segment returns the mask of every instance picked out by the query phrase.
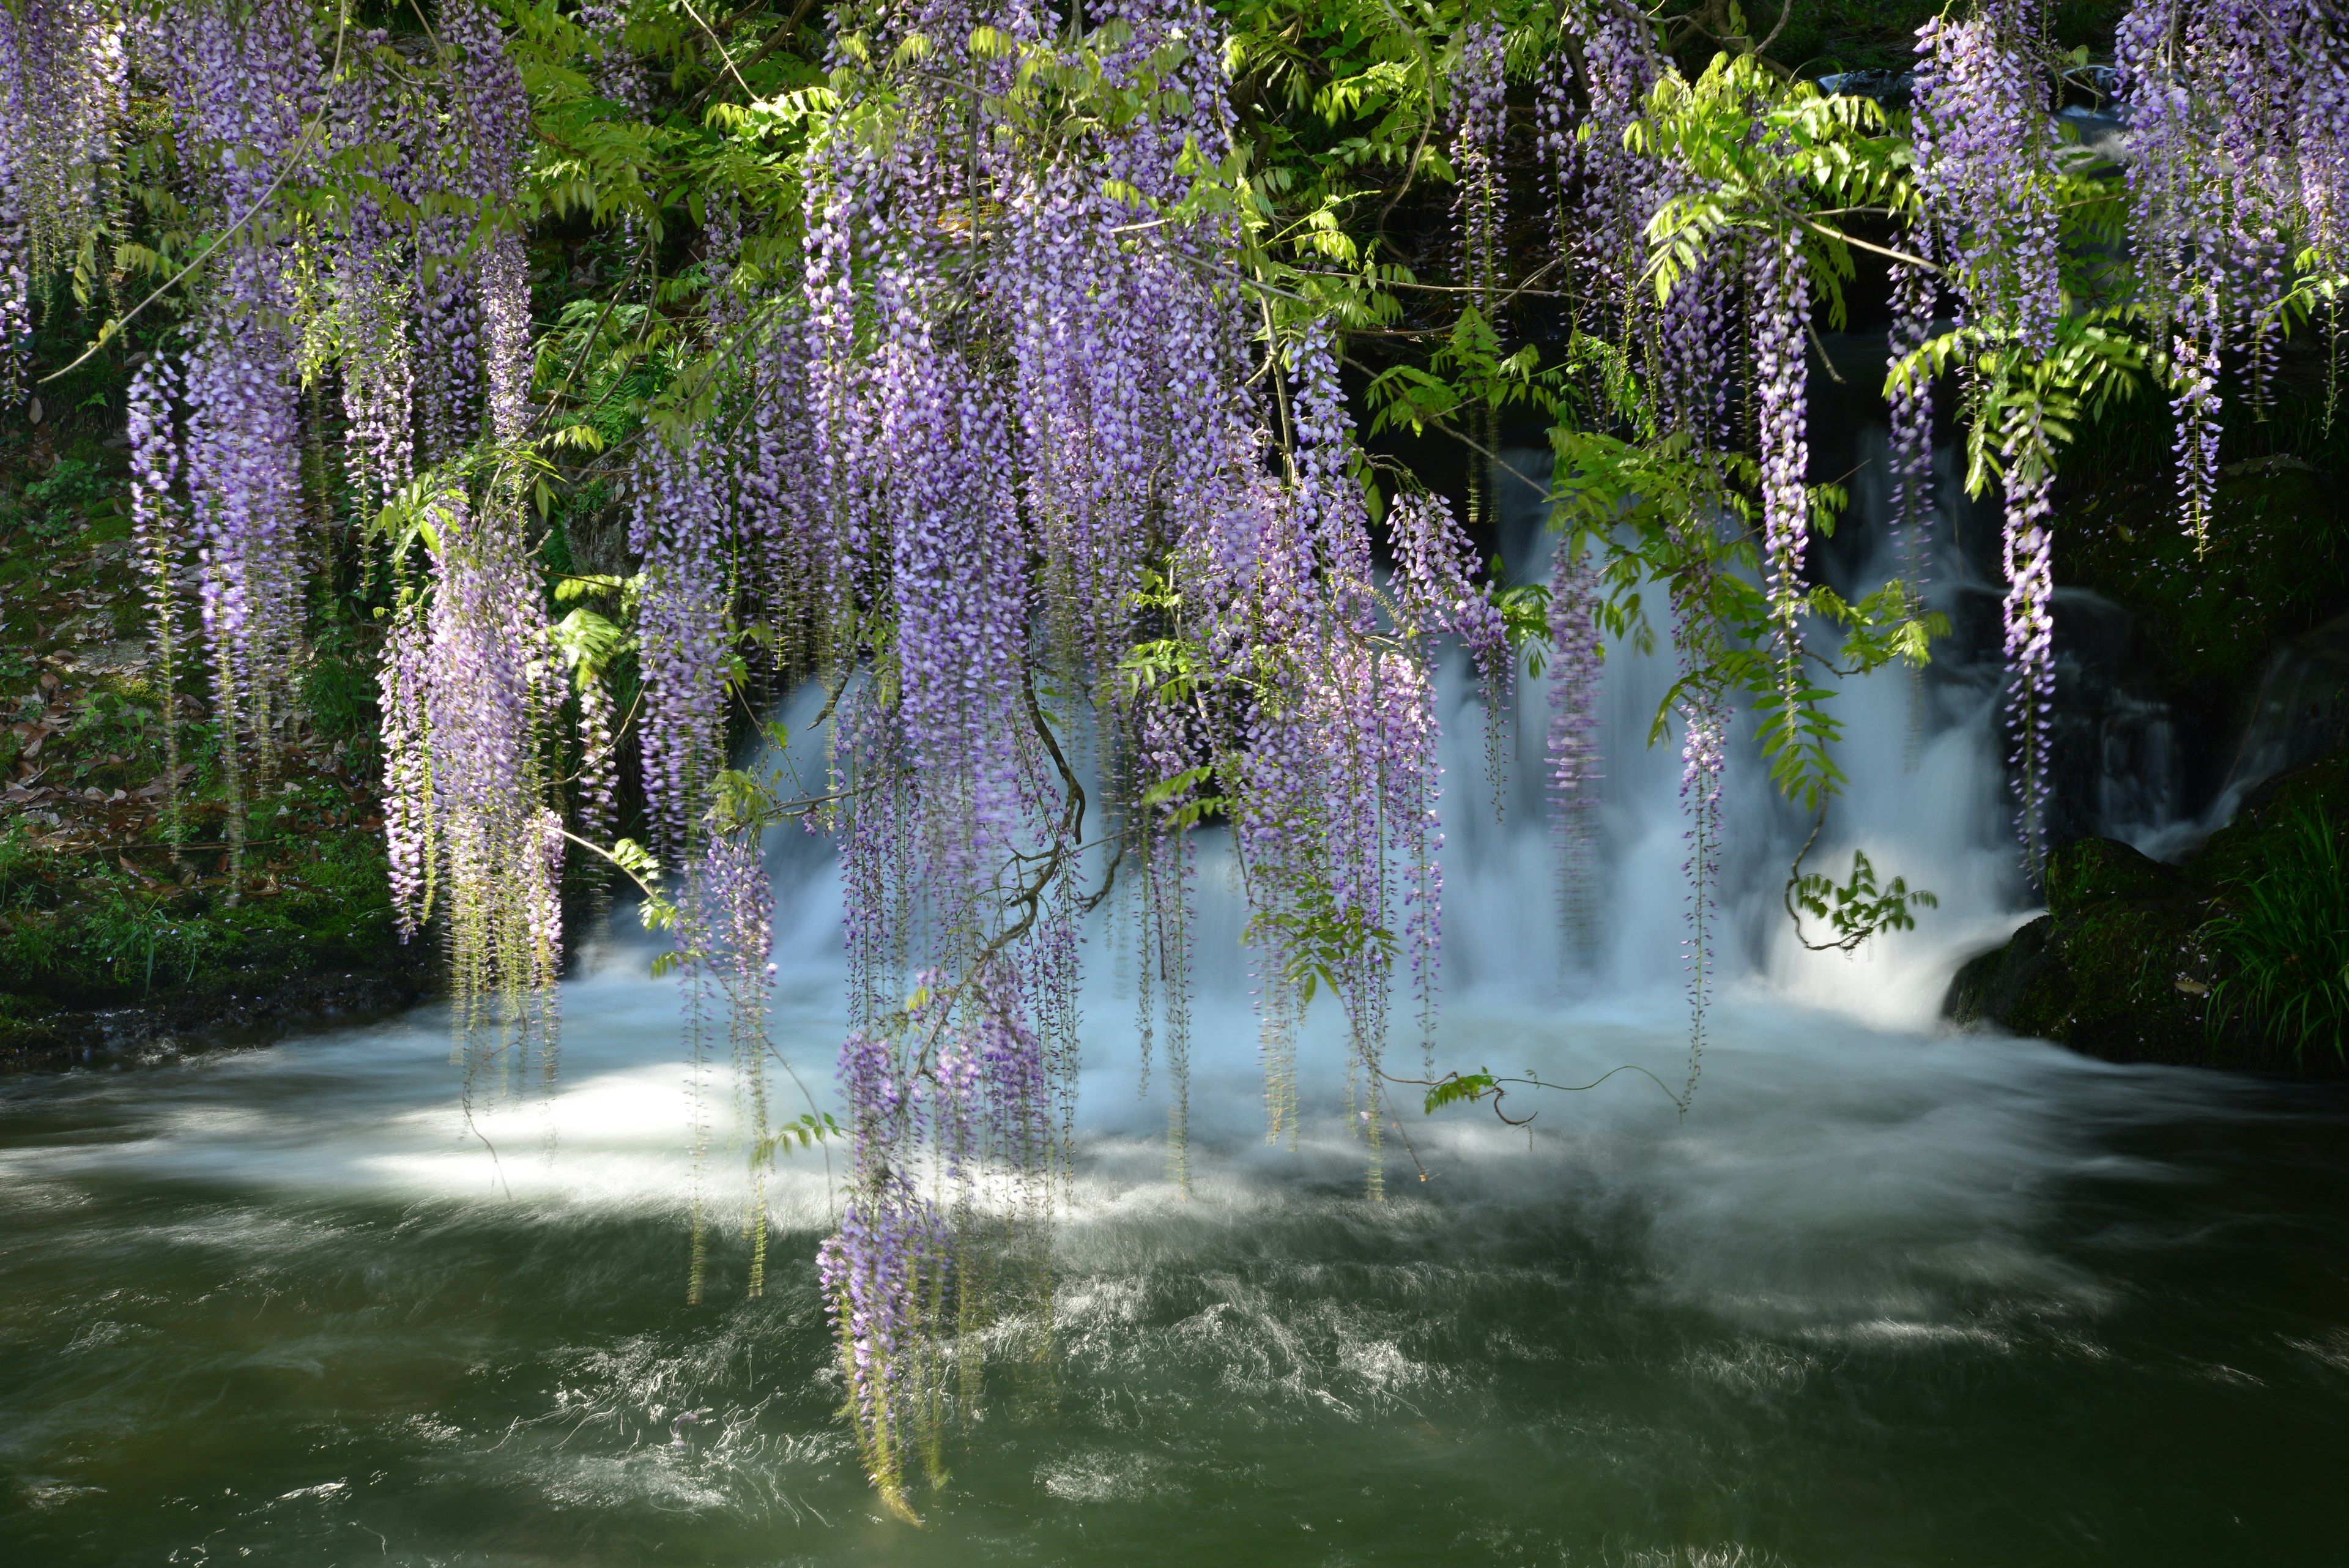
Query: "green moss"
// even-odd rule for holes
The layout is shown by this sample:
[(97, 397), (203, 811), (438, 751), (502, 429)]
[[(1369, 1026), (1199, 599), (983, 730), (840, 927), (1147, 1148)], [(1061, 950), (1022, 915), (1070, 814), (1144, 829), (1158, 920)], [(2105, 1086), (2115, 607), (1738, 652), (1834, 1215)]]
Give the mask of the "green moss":
[(2213, 835), (2194, 862), (2197, 876), (2213, 885), (2242, 885), (2261, 874), (2290, 848), (2293, 816), (2305, 810), (2327, 814), (2336, 821), (2349, 821), (2349, 752), (2341, 752), (2287, 774), (2254, 794), (2231, 826)]
[(2177, 868), (2153, 860), (2127, 845), (2106, 839), (2085, 839), (2062, 846), (2050, 855), (2045, 872), (2046, 896), (2051, 913), (2066, 914), (2115, 899), (2167, 898), (2179, 891), (2180, 877)]
[(0, 1019), (0, 1065), (13, 1059), (49, 1060), (69, 1048), (70, 1044), (66, 1035), (53, 1025), (43, 1022)]
[(2017, 1033), (2054, 1040), (2086, 1053), (2116, 1060), (2194, 1062), (2208, 1056), (2205, 1023), (2209, 965), (2196, 939), (2204, 910), (2179, 874), (2114, 841), (2088, 839), (2060, 846), (2050, 857), (2047, 876), (2052, 913), (2026, 926), (2003, 948), (1969, 963), (1953, 986), (1948, 1012), (1960, 1023), (1994, 1021)]
[(2219, 958), (2220, 979), (2212, 997), (2217, 1031), (2270, 1056), (2304, 1067), (2313, 1044), (2337, 1067), (2349, 1067), (2349, 886), (2344, 886), (2344, 858), (2349, 858), (2349, 753), (2342, 753), (2288, 776), (2214, 840), (2204, 857), (2218, 893), (2199, 937)]
[(374, 673), (357, 658), (347, 638), (321, 639), (317, 656), (303, 672), (302, 700), (320, 734), (333, 742), (372, 736), (378, 724), (378, 685)]
[(2067, 585), (2089, 587), (2129, 607), (2174, 675), (2192, 687), (2239, 691), (2254, 680), (2273, 644), (2314, 625), (2349, 596), (2349, 500), (2331, 477), (2287, 458), (2236, 471), (2221, 479), (2203, 550), (2178, 521), (2172, 483), (2167, 472), (2118, 478), (2094, 488), (2084, 485), (2067, 515), (2059, 571)]

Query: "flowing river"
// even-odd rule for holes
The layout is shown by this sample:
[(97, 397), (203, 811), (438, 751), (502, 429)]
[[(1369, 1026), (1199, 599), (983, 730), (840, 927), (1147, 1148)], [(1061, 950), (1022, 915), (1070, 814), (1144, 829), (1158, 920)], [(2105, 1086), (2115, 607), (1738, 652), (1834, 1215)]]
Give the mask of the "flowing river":
[[(1236, 912), (1207, 855), (1187, 1200), (1165, 1180), (1164, 1064), (1144, 1085), (1101, 933), (1072, 1189), (1056, 1231), (1050, 1355), (996, 1367), (983, 1415), (953, 1432), (945, 1488), (916, 1490), (920, 1528), (883, 1516), (859, 1470), (812, 1260), (833, 1201), (823, 1149), (792, 1154), (769, 1189), (778, 1228), (766, 1294), (748, 1300), (724, 1079), (692, 1081), (678, 1043), (675, 985), (647, 978), (647, 948), (607, 941), (564, 988), (561, 1071), (551, 1087), (462, 1081), (439, 1014), (317, 1032), (261, 1049), (0, 1083), (0, 1563), (28, 1568), (124, 1564), (1456, 1563), (1646, 1565), (2339, 1563), (2339, 1460), (2349, 1439), (2349, 1155), (2341, 1091), (2181, 1070), (2106, 1066), (2040, 1043), (1937, 1033), (1932, 1012), (1952, 965), (2020, 918), (1986, 697), (1955, 674), (1930, 685), (1914, 744), (1901, 675), (1851, 691), (1853, 793), (1820, 842), (1823, 869), (1861, 846), (1943, 905), (1856, 958), (1801, 951), (1775, 900), (1804, 830), (1747, 765), (1732, 790), (1721, 980), (1689, 1113), (1636, 1073), (1583, 1093), (1513, 1095), (1517, 1129), (1471, 1106), (1403, 1117), (1413, 1147), (1388, 1142), (1388, 1202), (1368, 1203), (1327, 1018), (1305, 1042), (1299, 1081), (1312, 1118), (1295, 1147), (1265, 1144)], [(1522, 780), (1499, 826), (1478, 775), (1473, 716), (1452, 716), (1447, 992), (1434, 1060), (1581, 1084), (1630, 1063), (1677, 1090), (1689, 1077), (1676, 756), (1640, 745), (1667, 670), (1620, 651), (1609, 667), (1604, 884), (1584, 965), (1561, 985), (1553, 859)], [(819, 846), (781, 843), (777, 1041), (822, 1105), (840, 1031), (836, 890)], [(688, 1213), (698, 1192), (721, 1221), (705, 1304), (687, 1306)], [(706, 1161), (690, 1156), (696, 1116), (714, 1123)]]

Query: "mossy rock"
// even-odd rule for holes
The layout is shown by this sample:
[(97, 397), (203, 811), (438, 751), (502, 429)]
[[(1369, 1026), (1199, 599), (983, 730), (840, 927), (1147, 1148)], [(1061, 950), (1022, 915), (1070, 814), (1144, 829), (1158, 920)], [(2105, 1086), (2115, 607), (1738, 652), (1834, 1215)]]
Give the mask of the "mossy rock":
[(56, 908), (17, 908), (0, 914), (0, 972), (19, 998), (38, 998), (47, 1009), (101, 1009), (150, 1004), (181, 992), (198, 993), (276, 986), (302, 976), (335, 971), (398, 968), (408, 963), (398, 937), (382, 851), (371, 834), (348, 832), (313, 839), (298, 862), (285, 865), (232, 906), (216, 888), (138, 888), (100, 865), (84, 877), (55, 883)]
[(1960, 1026), (1992, 1024), (2113, 1061), (2214, 1064), (2336, 1075), (2339, 1065), (2311, 1056), (2303, 1065), (2281, 1059), (2248, 1029), (2209, 1025), (2210, 988), (2220, 978), (2220, 963), (2200, 938), (2228, 891), (2274, 864), (2295, 814), (2308, 806), (2349, 817), (2349, 752), (2286, 774), (2250, 797), (2235, 822), (2182, 867), (2155, 862), (2126, 844), (2102, 839), (2073, 840), (2050, 853), (2045, 879), (2050, 912), (2021, 928), (2005, 945), (1968, 961), (1952, 980), (1942, 1011)]
[(2127, 844), (2108, 839), (2086, 838), (2062, 845), (2049, 855), (2044, 878), (2047, 900), (2051, 914), (2070, 914), (2114, 899), (2158, 899), (2178, 896), (2184, 889), (2184, 879), (2178, 868), (2154, 860)]
[(2212, 884), (2240, 883), (2257, 876), (2272, 862), (2277, 836), (2288, 832), (2292, 819), (2302, 808), (2322, 812), (2338, 822), (2349, 823), (2349, 752), (2339, 752), (2283, 775), (2253, 791), (2243, 803), (2234, 823), (2214, 834), (2191, 863), (2197, 879)]
[(0, 1019), (0, 1067), (52, 1061), (71, 1050), (72, 1043), (65, 1033), (47, 1022), (26, 1022)]
[(2164, 898), (2147, 901), (2112, 898), (2074, 914), (2043, 916), (2021, 929), (2006, 946), (1979, 956), (1961, 970), (1951, 989), (1944, 1011), (1959, 1024), (1995, 1023), (2018, 1034), (2049, 1039), (2105, 1060), (2198, 1064), (2232, 1054), (2224, 1040), (2214, 1043), (2205, 1023), (2211, 966), (2195, 939), (2206, 912), (2195, 900)]
[(1962, 965), (1953, 979), (1943, 1004), (1944, 1014), (1961, 1026), (2002, 1023), (2023, 1012), (2037, 1015), (2048, 1012), (2051, 997), (2060, 997), (2067, 978), (2059, 959), (2050, 951), (2055, 919), (2051, 916), (2042, 916), (2019, 929), (2003, 946), (1982, 952)]

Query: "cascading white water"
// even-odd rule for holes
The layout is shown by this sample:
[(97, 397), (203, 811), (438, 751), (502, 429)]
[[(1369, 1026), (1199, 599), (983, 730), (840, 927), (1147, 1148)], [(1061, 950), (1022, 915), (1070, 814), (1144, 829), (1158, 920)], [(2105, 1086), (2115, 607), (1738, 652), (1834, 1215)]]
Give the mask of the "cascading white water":
[[(1674, 677), (1671, 653), (1611, 647), (1604, 669), (1598, 951), (1586, 967), (1568, 954), (1560, 931), (1561, 877), (1541, 794), (1542, 681), (1521, 680), (1499, 811), (1486, 774), (1478, 700), (1459, 667), (1445, 671), (1444, 1012), (1433, 1053), (1436, 1069), (1528, 1066), (1575, 1082), (1631, 1060), (1673, 1085), (1685, 1079), (1686, 842), (1676, 737), (1647, 743), (1657, 704)], [(1856, 955), (1804, 951), (1780, 903), (1788, 861), (1810, 825), (1775, 793), (1742, 725), (1725, 794), (1715, 1051), (1745, 1054), (1761, 1036), (1865, 1036), (1869, 1028), (1930, 1033), (1940, 992), (1957, 961), (2013, 927), (2019, 890), (1990, 701), (1961, 682), (1913, 767), (1909, 762), (1909, 675), (1898, 670), (1847, 682), (1837, 701), (1847, 732), (1837, 755), (1849, 778), (1807, 867), (1840, 872), (1854, 848), (1941, 899), (1913, 932), (1881, 935)], [(722, 1064), (701, 1075), (698, 1114), (687, 1104), (675, 985), (646, 977), (655, 940), (635, 932), (625, 911), (565, 988), (565, 1064), (553, 1096), (484, 1097), (469, 1109), (421, 1106), (369, 1132), (387, 1146), (369, 1157), (346, 1143), (332, 1164), (454, 1190), (581, 1189), (561, 1168), (592, 1169), (591, 1188), (675, 1198), (691, 1180), (683, 1154), (695, 1114), (713, 1126), (715, 1154), (698, 1177), (718, 1202), (731, 1200), (730, 1091)], [(829, 841), (787, 827), (770, 835), (770, 861), (778, 882), (776, 1039), (799, 1077), (778, 1075), (773, 1093), (784, 1114), (831, 1108), (831, 1059), (843, 1028), (841, 897)], [(1194, 1133), (1209, 1143), (1243, 1141), (1260, 1122), (1256, 1035), (1242, 909), (1225, 835), (1204, 834), (1195, 944)], [(1164, 1069), (1142, 1079), (1118, 905), (1110, 903), (1090, 930), (1083, 1125), (1116, 1139), (1142, 1138), (1164, 1122)], [(1343, 1076), (1340, 1023), (1327, 998), (1307, 1018), (1299, 1067), (1308, 1113), (1336, 1116)], [(761, 763), (811, 790), (822, 775), (822, 737), (802, 729), (820, 701), (812, 692), (784, 706), (792, 747)], [(1504, 520), (1514, 576), (1535, 576), (1547, 546), (1525, 493)], [(777, 1187), (785, 1222), (818, 1223), (827, 1206), (802, 1156)], [(380, 1029), (356, 1055), (431, 1061), (433, 1029), (423, 1023)], [(1625, 1076), (1600, 1092), (1608, 1102), (1662, 1103), (1651, 1085)], [(1417, 1075), (1418, 1044), (1401, 1032), (1391, 1048), (1403, 1075)], [(1693, 1125), (1703, 1126), (1727, 1091), (1705, 1084)], [(1547, 1126), (1589, 1114), (1554, 1105)], [(1523, 1061), (1490, 1055), (1499, 1038)]]
[[(2000, 757), (2002, 746), (1992, 695), (1965, 681), (1940, 682), (1920, 755), (1910, 757), (1911, 673), (1898, 669), (1840, 682), (1835, 708), (1846, 729), (1835, 755), (1848, 777), (1805, 868), (1840, 874), (1861, 849), (1885, 876), (1899, 875), (1941, 899), (1914, 932), (1884, 934), (1855, 955), (1806, 952), (1787, 920), (1781, 896), (1791, 859), (1812, 825), (1773, 789), (1744, 717), (1735, 730), (1723, 798), (1721, 978), (1733, 992), (1832, 1008), (1882, 1026), (1929, 1028), (1956, 962), (2011, 929), (2023, 895)], [(1455, 993), (1651, 1000), (1682, 984), (1688, 901), (1678, 730), (1650, 744), (1658, 706), (1678, 673), (1667, 646), (1647, 654), (1619, 643), (1608, 648), (1602, 703), (1601, 950), (1592, 973), (1561, 975), (1557, 856), (1547, 841), (1538, 777), (1545, 697), (1539, 680), (1524, 681), (1516, 722), (1517, 765), (1502, 820), (1485, 808), (1473, 714), (1457, 702), (1447, 730), (1447, 979)], [(1509, 566), (1516, 581), (1538, 577), (1547, 545), (1529, 488), (1504, 492)], [(1880, 519), (1854, 519), (1878, 542), (1861, 576), (1870, 587), (1897, 573)], [(1515, 452), (1511, 466), (1537, 472), (1540, 453)]]

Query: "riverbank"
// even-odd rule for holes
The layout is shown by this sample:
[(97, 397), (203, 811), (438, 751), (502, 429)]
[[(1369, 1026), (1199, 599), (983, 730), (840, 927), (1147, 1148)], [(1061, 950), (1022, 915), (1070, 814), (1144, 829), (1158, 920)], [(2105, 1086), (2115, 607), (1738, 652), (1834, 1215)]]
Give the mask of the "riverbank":
[(378, 779), (370, 625), (328, 576), (281, 688), (285, 697), (247, 742), (244, 774), (227, 772), (195, 642), (193, 566), (179, 584), (178, 659), (165, 656), (132, 549), (118, 386), (109, 382), (66, 415), (17, 424), (0, 440), (0, 1068), (184, 1050), (200, 1036), (254, 1037), (327, 1016), (406, 1007), (434, 987), (434, 946), (399, 943), (388, 892)]

